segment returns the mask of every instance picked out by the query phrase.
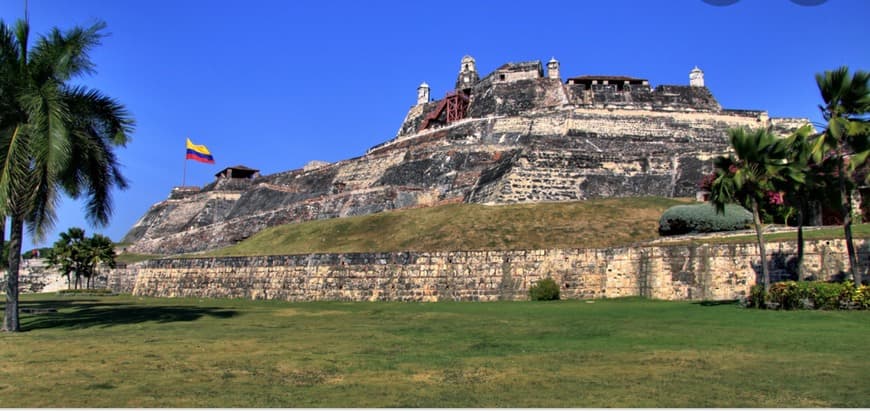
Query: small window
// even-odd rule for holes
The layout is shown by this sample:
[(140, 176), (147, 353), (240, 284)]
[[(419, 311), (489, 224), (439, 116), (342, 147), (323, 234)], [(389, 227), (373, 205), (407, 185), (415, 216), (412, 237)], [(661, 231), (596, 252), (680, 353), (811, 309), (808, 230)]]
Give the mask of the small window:
[(506, 77), (505, 74), (500, 74), (499, 76), (499, 80), (504, 81)]

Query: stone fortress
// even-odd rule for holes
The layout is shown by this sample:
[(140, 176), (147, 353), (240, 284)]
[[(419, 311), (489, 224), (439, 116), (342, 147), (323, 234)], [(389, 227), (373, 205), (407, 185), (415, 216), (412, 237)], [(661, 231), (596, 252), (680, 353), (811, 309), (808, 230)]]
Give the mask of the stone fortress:
[(646, 79), (623, 76), (583, 75), (562, 81), (560, 63), (552, 58), (544, 67), (541, 61), (507, 63), (481, 78), (472, 57), (464, 56), (454, 89), (441, 99), (433, 99), (425, 81), (417, 90), (417, 104), (410, 108), (395, 138), (370, 149), (362, 156), (334, 163), (312, 162), (302, 168), (263, 176), (256, 170), (243, 166), (229, 167), (216, 174), (216, 181), (203, 187), (176, 187), (167, 199), (152, 206), (124, 237), (128, 252), (168, 255), (206, 250), (234, 244), (267, 227), (301, 221), (370, 214), (388, 210), (461, 202), (491, 204), (576, 200), (605, 197), (654, 195), (663, 196), (695, 196), (700, 177), (710, 169), (709, 158), (727, 151), (727, 129), (734, 127), (769, 127), (785, 133), (807, 123), (808, 119), (770, 118), (766, 111), (723, 109), (705, 84), (703, 71), (696, 67), (689, 73), (689, 85), (651, 85)]
[[(435, 101), (426, 82), (417, 89), (417, 104), (411, 107), (396, 136), (359, 157), (334, 163), (312, 162), (302, 168), (265, 176), (245, 166), (229, 167), (216, 174), (216, 181), (204, 187), (176, 187), (168, 199), (154, 205), (127, 234), (128, 251), (167, 254), (205, 250), (232, 244), (270, 226), (299, 221), (375, 213), (386, 210), (461, 202), (492, 204), (570, 200), (619, 196), (694, 196), (699, 178), (710, 169), (710, 157), (727, 151), (727, 129), (734, 127), (770, 127), (784, 134), (809, 122), (805, 119), (771, 118), (763, 111), (723, 109), (705, 86), (703, 72), (696, 67), (689, 74), (689, 84), (651, 86), (646, 79), (622, 76), (580, 76), (561, 81), (559, 62), (551, 58), (545, 75), (541, 61), (505, 64), (481, 79), (472, 57), (463, 57), (454, 89)], [(795, 252), (795, 243), (771, 243), (763, 260), (754, 244), (654, 244), (603, 249), (563, 249), (361, 253), (153, 259), (112, 271), (106, 283), (116, 291), (158, 297), (220, 297), (300, 301), (329, 300), (363, 301), (522, 300), (533, 283), (551, 276), (560, 286), (563, 298), (603, 298), (638, 296), (672, 300), (727, 299), (745, 297), (759, 276), (761, 260), (769, 264), (773, 280), (789, 278)], [(843, 240), (807, 241), (804, 261), (808, 275), (824, 280), (839, 275), (847, 264)], [(870, 242), (858, 241), (860, 261), (866, 266)]]

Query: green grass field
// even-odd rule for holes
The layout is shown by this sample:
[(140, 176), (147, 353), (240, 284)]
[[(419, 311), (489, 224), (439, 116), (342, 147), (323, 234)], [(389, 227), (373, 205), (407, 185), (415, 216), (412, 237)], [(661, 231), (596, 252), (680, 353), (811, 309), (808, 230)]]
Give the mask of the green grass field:
[(870, 336), (870, 312), (781, 312), (742, 309), (732, 304), (710, 304), (632, 299), (584, 301), (477, 303), (293, 303), (270, 301), (159, 299), (133, 297), (62, 297), (46, 294), (23, 296), (23, 308), (57, 308), (57, 313), (23, 314), (24, 333), (0, 335), (0, 407), (870, 407), (870, 370), (864, 349)]

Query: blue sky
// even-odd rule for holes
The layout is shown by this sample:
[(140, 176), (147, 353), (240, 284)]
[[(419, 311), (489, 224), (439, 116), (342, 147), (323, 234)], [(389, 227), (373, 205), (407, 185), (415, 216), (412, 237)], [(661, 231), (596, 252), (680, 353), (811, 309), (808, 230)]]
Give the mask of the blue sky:
[[(336, 161), (361, 155), (369, 148), (394, 137), (408, 108), (415, 103), (417, 86), (424, 80), (432, 87), (432, 97), (439, 98), (453, 86), (462, 55), (472, 55), (482, 76), (506, 62), (559, 59), (563, 78), (587, 74), (613, 74), (648, 78), (652, 84), (688, 84), (688, 73), (696, 64), (705, 71), (706, 84), (725, 108), (766, 109), (773, 116), (806, 117), (819, 121), (814, 73), (848, 64), (853, 69), (870, 69), (870, 1), (831, 0), (815, 6), (801, 6), (789, 0), (742, 0), (727, 6), (715, 6), (700, 0), (622, 1), (552, 1), (528, 3), (509, 1), (376, 1), (202, 0), (29, 0), (32, 34), (106, 21), (110, 34), (92, 54), (99, 73), (75, 81), (98, 89), (124, 103), (138, 122), (131, 144), (117, 152), (131, 188), (115, 194), (115, 212), (109, 227), (92, 228), (83, 220), (81, 203), (66, 198), (59, 209), (58, 224), (41, 244), (52, 244), (59, 232), (75, 225), (119, 240), (151, 204), (165, 199), (172, 187), (182, 183), (185, 136), (210, 148), (217, 164), (187, 163), (187, 185), (205, 185), (221, 168), (242, 163), (268, 174), (298, 168), (311, 160)], [(0, 2), (0, 17), (7, 23), (23, 17), (23, 0)]]

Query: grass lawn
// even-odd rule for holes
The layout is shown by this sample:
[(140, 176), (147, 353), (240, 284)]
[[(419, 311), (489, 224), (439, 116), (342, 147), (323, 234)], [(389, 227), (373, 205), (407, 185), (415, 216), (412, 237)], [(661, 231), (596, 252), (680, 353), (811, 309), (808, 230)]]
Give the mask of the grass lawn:
[(870, 407), (870, 369), (864, 348), (870, 338), (870, 312), (786, 312), (747, 310), (728, 303), (722, 305), (630, 299), (586, 301), (477, 303), (292, 303), (273, 301), (163, 299), (131, 297), (65, 297), (45, 294), (23, 296), (23, 308), (56, 308), (59, 312), (22, 315), (24, 333), (0, 335), (0, 407)]
[(503, 250), (557, 248), (595, 248), (627, 245), (658, 238), (658, 222), (662, 213), (671, 206), (690, 203), (691, 199), (679, 199), (656, 197), (640, 197), (591, 200), (571, 202), (502, 205), (458, 204), (427, 208), (398, 210), (362, 216), (303, 222), (269, 228), (236, 245), (208, 252), (207, 256), (234, 256), (249, 255), (405, 251)]

